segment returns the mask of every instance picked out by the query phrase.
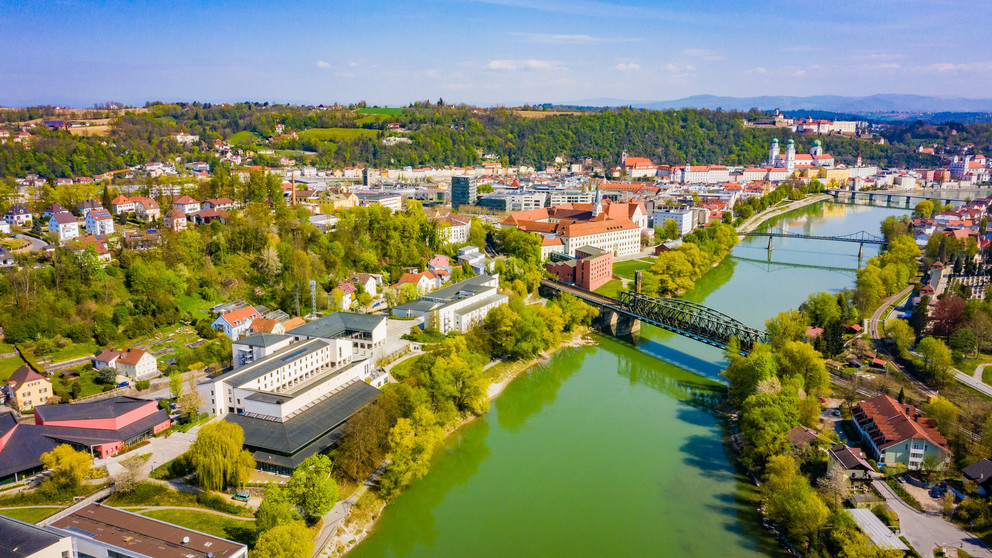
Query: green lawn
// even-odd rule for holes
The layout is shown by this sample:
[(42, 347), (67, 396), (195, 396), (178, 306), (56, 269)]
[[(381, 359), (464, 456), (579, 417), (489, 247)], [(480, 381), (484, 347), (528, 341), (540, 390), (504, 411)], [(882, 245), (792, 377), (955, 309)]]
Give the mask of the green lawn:
[(233, 145), (238, 145), (254, 143), (256, 140), (261, 139), (253, 132), (249, 131), (245, 131), (237, 132), (230, 137), (228, 141)]
[(615, 298), (619, 297), (619, 293), (622, 287), (622, 282), (617, 279), (613, 279), (593, 291), (596, 293), (605, 296)]
[(378, 114), (374, 114), (376, 115), (371, 115), (361, 118), (355, 120), (355, 123), (360, 126), (364, 124), (382, 121), (388, 119), (388, 115)]
[(77, 398), (80, 398), (103, 392), (104, 384), (98, 383), (97, 380), (97, 370), (90, 370), (88, 371), (82, 372), (79, 378), (65, 382), (67, 388), (71, 388), (72, 383), (79, 383), (82, 390)]
[(216, 303), (205, 300), (199, 296), (191, 296), (184, 294), (179, 297), (179, 308), (181, 312), (190, 312), (193, 316), (194, 319), (201, 319), (209, 316), (204, 313)]
[(101, 349), (95, 342), (90, 341), (85, 343), (72, 343), (46, 356), (54, 362), (59, 362), (92, 355)]
[(366, 107), (358, 110), (358, 114), (369, 114), (392, 115), (397, 115), (402, 114), (403, 108), (390, 108), (384, 107), (380, 108), (376, 107), (377, 108)]
[(373, 137), (379, 132), (376, 130), (371, 130), (359, 128), (312, 128), (299, 133), (299, 136), (303, 138), (312, 138), (323, 141), (344, 140), (349, 140), (361, 137)]
[(251, 545), (254, 541), (254, 519), (236, 519), (205, 512), (190, 510), (150, 510), (140, 513), (145, 516), (219, 537)]
[(0, 359), (0, 382), (6, 381), (15, 370), (21, 366), (25, 365), (25, 362), (19, 357), (8, 358)]
[(0, 514), (29, 523), (34, 524), (51, 515), (63, 508), (55, 507), (19, 507), (8, 509), (0, 509)]
[(411, 375), (418, 362), (424, 355), (411, 357), (399, 363), (390, 370), (390, 374), (395, 378), (406, 378)]
[(630, 260), (626, 261), (613, 263), (613, 274), (632, 280), (634, 277), (634, 272), (638, 270), (645, 270), (649, 269), (653, 266), (654, 262), (650, 262), (641, 260)]

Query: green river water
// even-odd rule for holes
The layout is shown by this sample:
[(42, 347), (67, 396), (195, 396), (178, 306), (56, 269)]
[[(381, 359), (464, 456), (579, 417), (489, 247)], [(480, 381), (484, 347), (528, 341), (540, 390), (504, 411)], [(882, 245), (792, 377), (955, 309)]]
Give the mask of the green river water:
[[(735, 466), (725, 441), (727, 428), (707, 407), (722, 392), (720, 372), (725, 364), (720, 350), (650, 327), (644, 327), (637, 347), (600, 335), (596, 346), (566, 349), (513, 381), (493, 404), (491, 410), (450, 437), (434, 459), (429, 473), (389, 504), (370, 536), (348, 555), (353, 558), (383, 557), (542, 556), (614, 556), (745, 557), (781, 555), (777, 544), (760, 525), (758, 514), (745, 499), (753, 489)], [(708, 305), (756, 327), (780, 311), (797, 306), (811, 293), (851, 287), (858, 264), (858, 244), (775, 238), (775, 249), (769, 254), (765, 238), (743, 240), (723, 263), (709, 272), (685, 298)], [(877, 234), (880, 220), (903, 211), (819, 202), (776, 219), (767, 226), (822, 235), (843, 234), (865, 230)], [(865, 259), (877, 253), (877, 247), (865, 246)]]

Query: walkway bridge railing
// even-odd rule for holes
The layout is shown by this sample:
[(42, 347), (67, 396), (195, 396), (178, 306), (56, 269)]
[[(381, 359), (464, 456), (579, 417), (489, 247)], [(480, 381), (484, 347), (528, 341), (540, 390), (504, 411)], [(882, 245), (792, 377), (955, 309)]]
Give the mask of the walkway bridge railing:
[(752, 350), (756, 343), (768, 343), (768, 333), (751, 327), (721, 312), (694, 302), (670, 298), (658, 298), (631, 291), (621, 291), (618, 298), (608, 297), (587, 291), (576, 286), (545, 279), (542, 283), (546, 287), (562, 292), (566, 292), (592, 304), (641, 321), (672, 332), (716, 347), (727, 348), (732, 338), (737, 338), (740, 352), (747, 354)]
[(744, 236), (753, 237), (799, 238), (806, 239), (845, 242), (864, 244), (873, 244), (882, 245), (886, 244), (884, 237), (872, 234), (864, 231), (843, 235), (811, 235), (799, 233), (777, 232), (747, 232)]

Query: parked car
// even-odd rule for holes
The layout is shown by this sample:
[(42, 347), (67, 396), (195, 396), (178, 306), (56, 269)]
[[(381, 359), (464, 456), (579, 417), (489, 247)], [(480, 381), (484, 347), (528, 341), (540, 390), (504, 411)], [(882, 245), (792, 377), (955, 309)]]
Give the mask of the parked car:
[(118, 383), (116, 387), (119, 388), (123, 387), (127, 387), (131, 384), (129, 382), (125, 381), (125, 382)]
[(833, 412), (833, 415), (838, 417), (841, 416), (841, 412), (839, 409), (835, 409)]
[(232, 499), (243, 502), (248, 502), (249, 498), (249, 494), (246, 492), (240, 492), (233, 495)]

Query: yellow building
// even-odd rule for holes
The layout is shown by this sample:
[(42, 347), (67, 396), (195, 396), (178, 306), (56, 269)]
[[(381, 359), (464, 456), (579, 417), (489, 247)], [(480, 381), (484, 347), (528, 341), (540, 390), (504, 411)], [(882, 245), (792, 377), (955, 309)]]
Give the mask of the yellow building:
[(13, 393), (15, 402), (20, 411), (30, 411), (39, 405), (43, 405), (53, 394), (51, 382), (27, 366), (22, 366), (13, 372), (7, 381), (8, 385)]
[(358, 199), (353, 193), (347, 192), (337, 194), (325, 193), (322, 197), (320, 201), (321, 204), (328, 204), (332, 206), (332, 209), (337, 210), (348, 209), (358, 205)]

